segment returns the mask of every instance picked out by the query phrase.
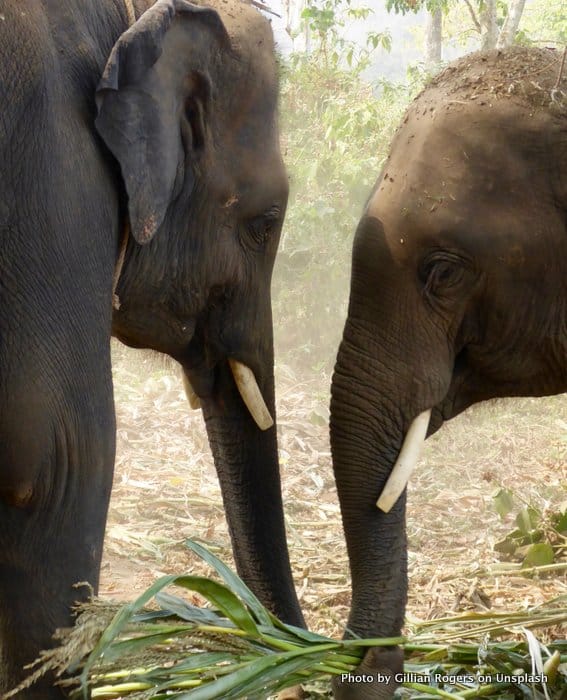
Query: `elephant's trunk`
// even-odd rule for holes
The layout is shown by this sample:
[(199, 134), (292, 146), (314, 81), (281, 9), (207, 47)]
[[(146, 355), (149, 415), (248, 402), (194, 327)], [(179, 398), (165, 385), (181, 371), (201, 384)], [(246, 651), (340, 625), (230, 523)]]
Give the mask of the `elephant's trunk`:
[[(428, 303), (412, 269), (402, 264), (404, 255), (392, 252), (380, 221), (374, 217), (363, 217), (355, 236), (349, 310), (332, 382), (331, 419), (331, 448), (352, 577), (352, 603), (347, 630), (363, 637), (398, 637), (403, 624), (407, 592), (407, 554), (405, 516), (407, 474), (412, 470), (417, 454), (411, 434), (417, 432), (422, 443), (429, 420), (429, 411), (445, 398), (451, 382), (454, 355), (440, 324), (427, 324), (423, 317)], [(387, 653), (374, 650), (365, 657), (365, 665), (372, 667), (377, 677), (386, 666), (394, 677), (387, 683), (391, 694), (395, 686), (395, 675), (402, 663), (401, 651), (390, 648)], [(338, 688), (334, 694), (341, 700), (378, 700), (386, 691), (378, 684)], [(392, 472), (396, 464), (406, 468), (401, 480)]]
[(377, 363), (351, 341), (348, 324), (338, 357), (332, 384), (331, 417), (331, 445), (335, 475), (340, 503), (352, 577), (352, 604), (347, 629), (358, 635), (389, 637), (399, 635), (403, 620), (407, 587), (407, 566), (405, 520), (405, 492), (387, 514), (377, 507), (377, 500), (382, 492), (402, 444), (405, 426), (399, 409), (391, 399), (393, 388), (378, 387), (376, 377), (384, 377), (384, 372)]
[[(387, 507), (382, 510), (377, 505), (397, 460), (405, 463), (406, 455), (400, 452), (408, 431), (417, 417), (440, 402), (448, 391), (453, 363), (452, 351), (437, 329), (421, 322), (421, 310), (426, 303), (412, 271), (404, 268), (392, 254), (380, 221), (372, 217), (363, 217), (355, 236), (349, 310), (332, 382), (331, 419), (331, 448), (352, 576), (352, 604), (348, 628), (361, 636), (398, 636), (403, 622), (407, 588), (407, 561), (405, 523), (405, 483), (397, 486), (391, 500), (386, 492)], [(426, 416), (419, 421), (426, 428)], [(436, 348), (426, 353), (423, 348)]]
[[(331, 416), (331, 443), (334, 471), (341, 508), (352, 579), (352, 603), (346, 631), (362, 637), (398, 637), (403, 625), (407, 593), (407, 551), (405, 518), (407, 473), (400, 481), (395, 475), (390, 479), (395, 463), (411, 472), (416, 459), (416, 443), (411, 434), (417, 432), (417, 442), (422, 443), (429, 420), (430, 408), (445, 390), (448, 372), (441, 367), (446, 363), (443, 353), (439, 353), (438, 370), (428, 375), (400, 361), (399, 336), (408, 337), (405, 332), (392, 334), (356, 314), (352, 305), (339, 352), (332, 385)], [(398, 683), (404, 657), (398, 648), (368, 651), (361, 668), (368, 668), (377, 680), (371, 684), (335, 684), (335, 697), (339, 700), (379, 700), (390, 697)], [(381, 510), (377, 501), (386, 506)]]
[[(289, 623), (303, 626), (304, 622), (294, 588), (286, 541), (275, 425), (267, 427), (265, 420), (261, 430), (242, 397), (242, 385), (238, 386), (234, 376), (234, 361), (229, 361), (219, 367), (214, 395), (202, 401), (207, 430), (219, 478), (238, 573), (270, 610)], [(254, 363), (254, 373), (258, 387), (256, 394), (263, 397), (263, 414), (275, 417), (273, 366), (272, 347), (262, 353), (268, 356), (260, 364)]]

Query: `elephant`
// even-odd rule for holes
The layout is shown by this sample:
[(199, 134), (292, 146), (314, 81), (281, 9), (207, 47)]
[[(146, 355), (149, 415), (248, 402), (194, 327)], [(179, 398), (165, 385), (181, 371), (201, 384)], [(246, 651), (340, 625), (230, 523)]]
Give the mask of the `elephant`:
[[(293, 583), (285, 535), (275, 428), (271, 275), (288, 198), (288, 183), (280, 151), (277, 117), (278, 81), (270, 23), (252, 6), (232, 0), (207, 0), (207, 6), (181, 0), (39, 0), (33, 3), (0, 0), (0, 431), (0, 694), (18, 684), (25, 675), (22, 667), (51, 645), (54, 629), (72, 624), (72, 605), (81, 600), (97, 587), (115, 452), (115, 423), (110, 353), (112, 334), (127, 345), (165, 353), (180, 364), (191, 404), (201, 407), (220, 482), (238, 571), (264, 604), (288, 623), (304, 626)], [(64, 696), (49, 677), (18, 695), (27, 700), (53, 700)]]
[[(362, 637), (398, 638), (403, 625), (407, 593), (406, 484), (424, 439), (471, 405), (494, 397), (555, 395), (567, 391), (567, 76), (562, 66), (562, 55), (554, 50), (516, 47), (502, 51), (474, 54), (451, 64), (429, 83), (409, 107), (393, 139), (386, 162), (366, 204), (354, 237), (349, 305), (332, 380), (330, 429), (333, 466), (341, 509), (352, 580), (352, 601), (347, 630)], [(391, 697), (404, 664), (400, 647), (369, 650), (360, 668), (372, 682), (361, 683), (335, 682), (335, 697), (368, 700)]]

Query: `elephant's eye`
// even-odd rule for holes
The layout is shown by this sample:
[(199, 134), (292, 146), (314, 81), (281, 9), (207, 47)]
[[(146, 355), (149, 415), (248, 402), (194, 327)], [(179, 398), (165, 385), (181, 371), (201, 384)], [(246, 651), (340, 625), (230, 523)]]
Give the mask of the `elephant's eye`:
[(456, 286), (461, 282), (465, 274), (466, 268), (464, 264), (464, 260), (454, 253), (444, 252), (428, 256), (423, 262), (421, 266), (419, 275), (426, 294), (439, 294)]
[(263, 214), (250, 220), (247, 227), (251, 238), (254, 245), (260, 247), (267, 242), (278, 223), (280, 216), (280, 210), (278, 206), (273, 206)]

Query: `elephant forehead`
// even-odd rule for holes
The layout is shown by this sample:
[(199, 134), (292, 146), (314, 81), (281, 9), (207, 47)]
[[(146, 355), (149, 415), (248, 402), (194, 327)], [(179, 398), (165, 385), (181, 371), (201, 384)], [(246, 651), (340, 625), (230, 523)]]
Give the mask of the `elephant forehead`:
[[(505, 231), (534, 197), (534, 182), (538, 176), (537, 159), (518, 145), (518, 140), (534, 140), (535, 124), (526, 131), (516, 110), (493, 108), (471, 104), (455, 109), (446, 104), (427, 100), (414, 104), (394, 138), (390, 154), (367, 206), (367, 215), (377, 218), (382, 222), (387, 239), (393, 243), (398, 257), (405, 258), (411, 238), (427, 239), (443, 235), (450, 239), (468, 237), (481, 227)], [(537, 145), (533, 150), (537, 157)]]
[(243, 216), (252, 216), (265, 211), (274, 206), (278, 207), (282, 214), (286, 206), (288, 194), (288, 183), (282, 160), (278, 153), (274, 153), (272, 157), (264, 156), (253, 162), (242, 163), (242, 168), (237, 175), (237, 190), (241, 199), (239, 208)]
[(231, 215), (237, 213), (239, 218), (255, 217), (275, 208), (283, 215), (285, 211), (288, 197), (288, 182), (284, 166), (278, 146), (277, 134), (273, 133), (270, 142), (265, 141), (264, 145), (251, 143), (244, 148), (232, 144), (223, 149), (217, 160), (211, 162), (207, 176), (209, 184), (216, 193), (223, 211)]

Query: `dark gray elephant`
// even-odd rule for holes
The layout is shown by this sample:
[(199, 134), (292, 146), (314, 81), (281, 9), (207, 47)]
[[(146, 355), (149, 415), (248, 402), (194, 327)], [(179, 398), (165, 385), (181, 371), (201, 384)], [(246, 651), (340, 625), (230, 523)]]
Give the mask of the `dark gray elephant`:
[[(285, 540), (276, 446), (270, 280), (289, 189), (279, 150), (276, 116), (277, 81), (270, 24), (251, 7), (228, 0), (213, 0), (214, 9), (179, 0), (100, 0), (0, 1), (0, 692), (22, 680), (22, 667), (49, 645), (52, 631), (71, 622), (70, 606), (86, 592), (72, 585), (87, 580), (96, 590), (114, 461), (115, 430), (109, 344), (111, 332), (130, 346), (154, 348), (175, 358), (183, 368), (189, 393), (202, 407), (222, 489), (239, 572), (265, 603), (291, 624), (304, 622), (294, 592)], [(61, 697), (48, 681), (18, 696), (36, 700)], [(118, 303), (112, 304), (115, 278)]]
[[(388, 160), (368, 202), (355, 236), (349, 310), (332, 383), (331, 422), (332, 452), (352, 575), (352, 606), (347, 628), (360, 636), (398, 636), (403, 623), (407, 589), (405, 514), (405, 486), (422, 439), (472, 404), (492, 397), (559, 394), (567, 389), (567, 70), (561, 78), (561, 54), (554, 50), (518, 49), (468, 57), (444, 70), (412, 104), (394, 138)], [(336, 684), (337, 698), (385, 698), (391, 695), (403, 663), (401, 652), (392, 647), (382, 654), (375, 649), (366, 656), (363, 669), (366, 673), (387, 672), (390, 683)]]

